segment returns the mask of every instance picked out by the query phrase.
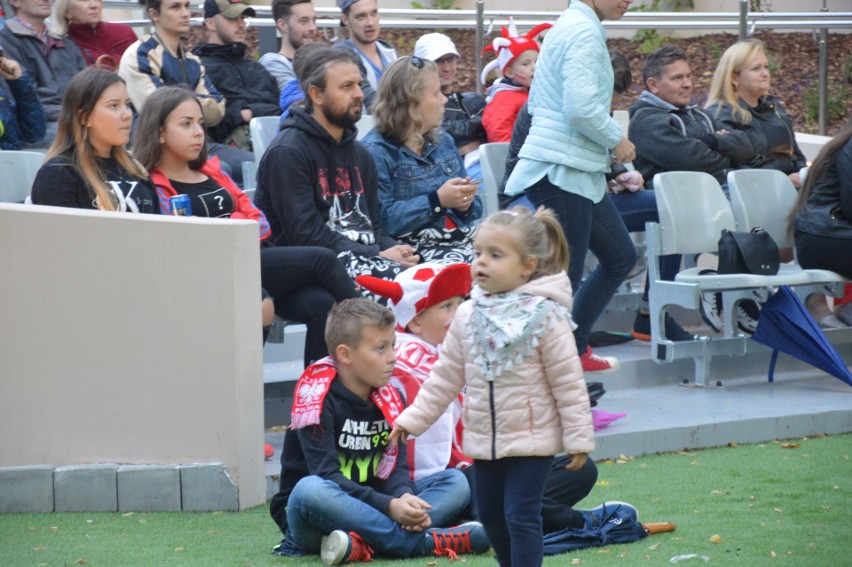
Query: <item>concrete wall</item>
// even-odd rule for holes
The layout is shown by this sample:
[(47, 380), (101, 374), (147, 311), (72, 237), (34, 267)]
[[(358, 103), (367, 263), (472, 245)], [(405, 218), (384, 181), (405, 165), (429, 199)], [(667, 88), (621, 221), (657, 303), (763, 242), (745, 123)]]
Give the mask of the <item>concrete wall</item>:
[(104, 213), (48, 207), (0, 204), (0, 467), (47, 464), (70, 465), (102, 462), (132, 464), (223, 463), (239, 489), (240, 509), (265, 502), (263, 458), (263, 397), (258, 232), (254, 222)]

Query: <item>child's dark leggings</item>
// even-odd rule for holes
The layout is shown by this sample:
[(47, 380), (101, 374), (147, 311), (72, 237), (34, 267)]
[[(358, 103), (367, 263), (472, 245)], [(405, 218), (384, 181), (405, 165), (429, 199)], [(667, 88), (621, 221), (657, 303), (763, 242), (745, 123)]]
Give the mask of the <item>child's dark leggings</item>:
[(551, 470), (552, 457), (508, 457), (492, 461), (475, 460), (474, 490), (479, 509), (479, 518), (483, 524), (501, 567), (539, 567), (543, 562), (542, 496), (546, 479)]

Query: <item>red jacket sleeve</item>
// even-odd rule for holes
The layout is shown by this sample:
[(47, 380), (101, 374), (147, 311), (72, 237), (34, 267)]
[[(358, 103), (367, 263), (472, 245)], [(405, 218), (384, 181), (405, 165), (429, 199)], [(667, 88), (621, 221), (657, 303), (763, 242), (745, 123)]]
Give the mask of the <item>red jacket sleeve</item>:
[(483, 114), (482, 123), (487, 135), (488, 143), (499, 142), (510, 142), (514, 125), (521, 108), (527, 100), (529, 93), (526, 89), (519, 91), (504, 91), (497, 93), (494, 97), (486, 106)]

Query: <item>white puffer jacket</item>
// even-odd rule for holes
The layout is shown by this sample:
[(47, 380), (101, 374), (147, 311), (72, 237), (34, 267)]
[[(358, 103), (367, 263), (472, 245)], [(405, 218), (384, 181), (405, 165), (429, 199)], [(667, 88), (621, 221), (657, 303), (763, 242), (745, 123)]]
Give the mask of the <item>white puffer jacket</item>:
[[(569, 319), (551, 310), (547, 320), (547, 330), (532, 353), (520, 362), (489, 381), (482, 367), (474, 361), (477, 348), (473, 334), (467, 331), (475, 304), (471, 299), (460, 306), (441, 349), (440, 357), (413, 404), (397, 418), (396, 424), (415, 436), (427, 430), (466, 385), (462, 418), (464, 423), (463, 451), (468, 457), (483, 460), (522, 456), (550, 456), (565, 450), (568, 454), (591, 453), (595, 447), (593, 426), (588, 394)], [(548, 298), (563, 306), (570, 312), (572, 301), (571, 285), (564, 272), (535, 279), (518, 288), (515, 292)]]

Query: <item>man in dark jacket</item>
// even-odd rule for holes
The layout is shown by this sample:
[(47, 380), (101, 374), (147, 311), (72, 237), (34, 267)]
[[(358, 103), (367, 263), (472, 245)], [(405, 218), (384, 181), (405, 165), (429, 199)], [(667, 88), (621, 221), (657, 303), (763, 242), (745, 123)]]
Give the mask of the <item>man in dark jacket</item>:
[(396, 243), (379, 225), (376, 169), (372, 157), (356, 139), (355, 125), (362, 116), (363, 94), (359, 86), (361, 80), (357, 56), (348, 50), (323, 47), (310, 50), (303, 69), (302, 85), (305, 96), (305, 107), (291, 107), (291, 115), (282, 123), (282, 130), (269, 146), (259, 166), (256, 202), (266, 215), (272, 228), (271, 242), (277, 245), (322, 246), (336, 251), (352, 277), (363, 274), (392, 278), (403, 269), (419, 262), (419, 257), (412, 247)]
[(16, 15), (6, 22), (6, 27), (0, 30), (0, 46), (5, 52), (5, 56), (18, 62), (35, 82), (38, 96), (43, 108), (47, 123), (47, 133), (41, 145), (49, 145), (56, 136), (56, 122), (59, 114), (66, 85), (75, 74), (86, 67), (85, 61), (77, 45), (70, 39), (57, 36), (49, 31), (44, 21), (50, 16), (51, 4), (38, 0), (11, 0)]
[[(646, 188), (652, 189), (654, 174), (669, 171), (699, 171), (712, 174), (727, 191), (727, 173), (735, 163), (744, 160), (745, 151), (751, 154), (751, 145), (745, 132), (741, 130), (716, 132), (711, 118), (691, 103), (693, 85), (688, 58), (684, 51), (672, 45), (664, 45), (650, 54), (646, 60), (643, 71), (643, 80), (646, 90), (642, 92), (638, 101), (629, 109), (630, 117), (628, 136), (636, 149), (635, 168), (643, 174)], [(717, 332), (722, 329), (721, 310), (721, 293), (706, 293), (702, 295), (701, 314), (705, 321)], [(757, 305), (752, 301), (742, 301), (737, 304), (737, 318), (740, 329), (749, 333), (754, 331), (758, 314)]]
[[(231, 3), (206, 0), (205, 5), (205, 26), (207, 34), (207, 43), (200, 44), (193, 49), (193, 53), (199, 56), (215, 87), (226, 99), (226, 115), (219, 124), (209, 129), (210, 134), (214, 141), (235, 145), (246, 150), (251, 149), (247, 126), (251, 118), (259, 116), (277, 116), (282, 113), (278, 105), (279, 94), (276, 81), (262, 65), (245, 57), (247, 46), (244, 42), (246, 34), (245, 17), (256, 15), (246, 0)], [(225, 4), (225, 9), (220, 8), (220, 4)]]
[(440, 33), (431, 33), (421, 36), (415, 43), (414, 52), (415, 56), (435, 62), (437, 66), (442, 93), (448, 98), (441, 127), (452, 136), (460, 153), (463, 157), (467, 173), (474, 179), (481, 178), (481, 168), (479, 162), (478, 149), (481, 144), (486, 142), (486, 135), (482, 123), (482, 114), (485, 107), (485, 97), (475, 92), (459, 92), (454, 90), (459, 53), (450, 37)]
[(744, 144), (750, 147), (743, 132), (714, 131), (713, 121), (692, 102), (693, 83), (688, 58), (684, 51), (672, 45), (664, 45), (650, 54), (646, 60), (643, 71), (643, 80), (646, 90), (642, 92), (638, 101), (629, 110), (630, 118), (628, 137), (636, 148), (636, 158), (632, 164), (643, 174), (646, 188), (653, 188), (653, 178), (656, 173), (671, 171), (703, 171), (711, 174), (722, 184), (726, 184), (726, 175)]

